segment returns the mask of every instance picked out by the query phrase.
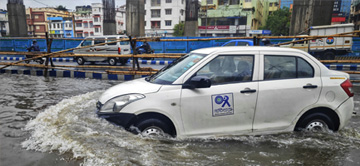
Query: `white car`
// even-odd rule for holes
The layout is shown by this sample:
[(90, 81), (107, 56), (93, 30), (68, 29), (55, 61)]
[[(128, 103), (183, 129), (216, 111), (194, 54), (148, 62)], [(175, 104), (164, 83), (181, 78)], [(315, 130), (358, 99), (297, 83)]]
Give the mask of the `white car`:
[(162, 69), (152, 76), (122, 83), (111, 88), (102, 94), (97, 104), (97, 114), (111, 122), (121, 126), (128, 130), (145, 135), (157, 135), (165, 133), (175, 137), (222, 135), (233, 135), (266, 134), (292, 131), (296, 130), (322, 131), (331, 130), (336, 131), (343, 128), (351, 117), (354, 108), (352, 86), (348, 74), (342, 72), (330, 70), (316, 59), (307, 53), (296, 49), (268, 47), (215, 47), (195, 50)]

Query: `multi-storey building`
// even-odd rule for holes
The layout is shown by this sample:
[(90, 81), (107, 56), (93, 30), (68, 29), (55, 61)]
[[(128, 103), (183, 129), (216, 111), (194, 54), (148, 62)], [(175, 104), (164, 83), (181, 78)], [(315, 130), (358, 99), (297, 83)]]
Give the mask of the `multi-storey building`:
[(50, 37), (59, 38), (61, 38), (66, 37), (64, 38), (74, 37), (73, 28), (72, 18), (68, 17), (67, 18), (59, 17), (48, 17), (48, 25), (49, 33)]
[(206, 0), (201, 2), (201, 8), (199, 14), (199, 34), (202, 36), (249, 36), (249, 30), (257, 30), (259, 27), (264, 26), (269, 13), (269, 4), (268, 0)]
[(101, 3), (92, 3), (91, 6), (92, 9), (91, 12), (84, 13), (80, 14), (76, 14), (75, 19), (75, 36), (78, 37), (98, 36), (104, 35), (103, 34), (102, 28), (103, 14), (103, 8)]
[(45, 7), (47, 8), (30, 8), (26, 9), (26, 17), (28, 28), (28, 35), (32, 37), (45, 37), (45, 33), (49, 31), (48, 24), (48, 18), (51, 17), (72, 17), (72, 13), (65, 11), (60, 11), (53, 8)]
[(9, 34), (9, 29), (8, 16), (8, 12), (5, 10), (0, 9), (0, 37), (8, 36)]
[(148, 36), (173, 36), (174, 31), (173, 30), (174, 26), (177, 24), (185, 21), (185, 0), (145, 0), (145, 35)]

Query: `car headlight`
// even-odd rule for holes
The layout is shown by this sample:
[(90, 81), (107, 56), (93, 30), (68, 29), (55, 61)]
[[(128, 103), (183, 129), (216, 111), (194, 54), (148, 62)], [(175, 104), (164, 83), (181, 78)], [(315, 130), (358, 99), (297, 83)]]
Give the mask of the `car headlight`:
[(115, 97), (109, 100), (101, 107), (100, 112), (107, 113), (116, 112), (120, 112), (122, 108), (129, 104), (130, 103), (135, 101), (138, 100), (145, 98), (145, 96), (141, 94), (127, 94), (129, 95), (124, 95)]

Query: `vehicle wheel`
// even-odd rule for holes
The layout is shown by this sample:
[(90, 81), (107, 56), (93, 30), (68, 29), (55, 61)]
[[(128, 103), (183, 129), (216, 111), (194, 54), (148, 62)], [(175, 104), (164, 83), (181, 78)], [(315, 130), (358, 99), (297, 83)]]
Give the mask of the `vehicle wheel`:
[(42, 59), (38, 61), (40, 63), (38, 64), (43, 64), (44, 63), (44, 59), (43, 61)]
[(321, 113), (315, 113), (308, 115), (304, 118), (301, 118), (297, 124), (295, 128), (296, 131), (301, 131), (320, 132), (325, 132), (330, 130), (334, 131), (335, 130), (335, 126), (334, 123), (330, 117), (325, 114)]
[(152, 119), (146, 119), (142, 121), (135, 125), (139, 130), (143, 136), (148, 137), (156, 137), (170, 135), (170, 136), (174, 136), (172, 131), (169, 125), (168, 125), (164, 122), (162, 120), (156, 119), (150, 118)]
[(30, 62), (31, 61), (28, 60), (24, 61), (26, 64), (29, 64)]
[(81, 57), (80, 57), (76, 59), (76, 61), (79, 65), (83, 65), (85, 62), (85, 60)]
[(334, 60), (335, 58), (335, 54), (333, 52), (329, 51), (327, 53), (326, 51), (323, 55), (322, 59), (325, 60)]
[(109, 65), (114, 66), (118, 63), (117, 62), (115, 58), (109, 58), (108, 61)]

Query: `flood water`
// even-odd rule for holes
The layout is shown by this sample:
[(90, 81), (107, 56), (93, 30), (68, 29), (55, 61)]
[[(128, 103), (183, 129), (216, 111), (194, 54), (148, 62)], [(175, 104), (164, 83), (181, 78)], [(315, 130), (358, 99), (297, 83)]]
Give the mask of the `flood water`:
[[(46, 165), (58, 166), (73, 165), (99, 166), (104, 165), (360, 165), (360, 115), (354, 116), (346, 128), (336, 133), (290, 133), (273, 135), (251, 136), (239, 136), (181, 139), (172, 139), (164, 138), (158, 139), (144, 138), (139, 135), (133, 135), (97, 117), (95, 113), (95, 104), (102, 91), (120, 82), (115, 81), (82, 79), (60, 78), (49, 78), (19, 75), (0, 74), (0, 166), (17, 165), (21, 166)], [(360, 114), (359, 107), (360, 87), (355, 87), (355, 111)]]

